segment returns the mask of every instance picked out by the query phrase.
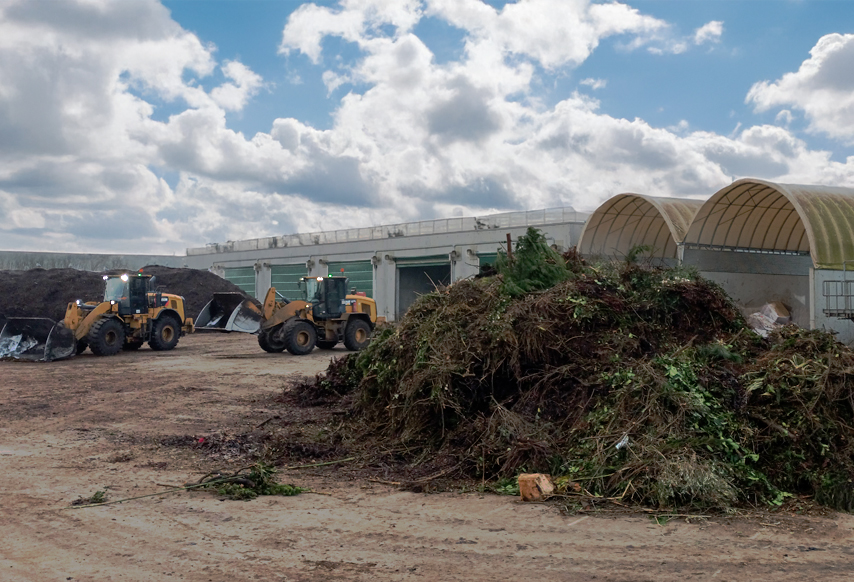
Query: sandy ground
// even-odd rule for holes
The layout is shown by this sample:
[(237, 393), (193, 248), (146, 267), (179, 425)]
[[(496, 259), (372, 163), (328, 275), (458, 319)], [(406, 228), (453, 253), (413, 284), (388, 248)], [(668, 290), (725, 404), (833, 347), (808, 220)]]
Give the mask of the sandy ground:
[(277, 580), (664, 580), (851, 580), (854, 576), (854, 516), (843, 514), (804, 517), (771, 513), (752, 517), (674, 520), (662, 526), (642, 515), (566, 514), (553, 505), (522, 503), (511, 497), (470, 493), (415, 494), (363, 479), (353, 480), (334, 470), (285, 470), (280, 480), (316, 490), (294, 497), (262, 497), (248, 502), (227, 500), (207, 492), (169, 493), (113, 505), (71, 509), (71, 501), (106, 489), (111, 500), (162, 492), (166, 485), (195, 481), (217, 463), (195, 449), (163, 446), (164, 439), (246, 431), (283, 412), (273, 399), (289, 374), (313, 374), (325, 368), (331, 354), (319, 350), (302, 358), (262, 353), (252, 336), (197, 334), (183, 339), (174, 351), (158, 354), (147, 349), (103, 359), (87, 354), (68, 361), (43, 364), (0, 361), (0, 581), (190, 580), (195, 581)]

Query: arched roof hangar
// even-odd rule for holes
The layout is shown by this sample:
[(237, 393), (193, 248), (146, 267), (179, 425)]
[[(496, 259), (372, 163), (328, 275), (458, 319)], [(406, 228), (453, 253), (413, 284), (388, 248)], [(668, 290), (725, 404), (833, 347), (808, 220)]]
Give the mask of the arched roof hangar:
[(815, 269), (841, 269), (844, 260), (854, 260), (854, 189), (826, 186), (779, 184), (757, 179), (741, 179), (721, 189), (702, 205), (690, 224), (684, 242), (686, 248), (797, 255), (810, 255)]
[(702, 206), (703, 201), (648, 196), (634, 193), (623, 193), (615, 196), (605, 202), (590, 215), (581, 233), (577, 249), (583, 255), (596, 255), (616, 257), (626, 257), (633, 247), (641, 245), (651, 247), (651, 257), (665, 259), (677, 259), (678, 247), (688, 230), (692, 219)]

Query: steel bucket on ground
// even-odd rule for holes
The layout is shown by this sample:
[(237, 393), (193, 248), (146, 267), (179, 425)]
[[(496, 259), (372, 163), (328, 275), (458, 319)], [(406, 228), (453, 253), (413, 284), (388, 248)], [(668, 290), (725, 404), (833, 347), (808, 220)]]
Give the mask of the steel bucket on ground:
[(62, 359), (75, 355), (76, 351), (76, 342), (73, 332), (65, 327), (62, 321), (58, 323), (48, 318), (9, 318), (0, 333), (0, 357), (11, 357), (17, 359), (40, 361), (50, 361)]
[(213, 299), (206, 304), (195, 321), (195, 331), (205, 330), (222, 331), (234, 331), (248, 333), (257, 333), (260, 329), (263, 317), (260, 309), (252, 299), (247, 299), (244, 295), (234, 292), (213, 293)]

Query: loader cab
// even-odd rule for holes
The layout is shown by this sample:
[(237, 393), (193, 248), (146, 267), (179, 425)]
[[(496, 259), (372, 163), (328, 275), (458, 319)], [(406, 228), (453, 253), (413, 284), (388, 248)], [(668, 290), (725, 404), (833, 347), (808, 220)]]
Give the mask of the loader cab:
[(118, 314), (122, 316), (147, 313), (148, 309), (147, 295), (150, 276), (130, 276), (126, 274), (112, 276), (104, 275), (105, 284), (104, 301), (118, 305)]
[(346, 310), (346, 300), (348, 277), (305, 277), (301, 279), (300, 284), (305, 300), (313, 305), (312, 313), (315, 320), (339, 319)]

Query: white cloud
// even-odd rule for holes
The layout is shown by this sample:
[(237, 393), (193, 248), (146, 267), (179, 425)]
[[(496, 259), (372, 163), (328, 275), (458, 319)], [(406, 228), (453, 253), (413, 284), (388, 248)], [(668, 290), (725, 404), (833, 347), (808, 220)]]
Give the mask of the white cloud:
[(648, 52), (658, 55), (671, 54), (677, 55), (686, 52), (688, 49), (688, 43), (683, 40), (675, 39), (665, 39), (660, 42), (647, 48)]
[(236, 61), (229, 61), (222, 68), (223, 74), (234, 81), (233, 83), (226, 83), (212, 90), (211, 97), (216, 104), (226, 110), (233, 111), (239, 111), (243, 109), (251, 97), (255, 95), (263, 85), (263, 79), (240, 62)]
[(607, 86), (607, 79), (587, 78), (580, 81), (579, 80), (579, 84), (587, 86), (594, 90), (598, 90)]
[(12, 224), (17, 228), (22, 229), (40, 229), (45, 227), (45, 218), (39, 211), (29, 209), (10, 210), (7, 215)]
[(719, 43), (723, 32), (723, 21), (711, 21), (697, 29), (692, 36), (682, 36), (676, 33), (669, 24), (651, 32), (647, 35), (637, 37), (623, 47), (629, 50), (633, 50), (643, 47), (650, 53), (658, 55), (678, 55), (687, 52), (693, 45), (697, 46), (709, 43)]
[(823, 133), (847, 143), (854, 143), (854, 34), (831, 34), (821, 37), (810, 53), (810, 58), (803, 62), (798, 71), (787, 73), (775, 82), (762, 81), (753, 85), (746, 98), (746, 102), (753, 103), (757, 111), (765, 111), (778, 107), (790, 107), (802, 110), (809, 123), (809, 131)]
[(569, 64), (576, 65), (584, 61), (598, 45), (601, 39), (616, 35), (627, 34), (646, 39), (667, 26), (663, 21), (642, 14), (637, 10), (621, 3), (594, 4), (586, 0), (524, 0), (507, 4), (499, 11), (477, 0), (429, 0), (426, 12), (444, 19), (467, 32), (471, 44), (488, 43), (503, 54), (509, 53), (530, 57), (549, 70)]
[(381, 25), (392, 25), (399, 34), (405, 34), (420, 20), (420, 0), (341, 0), (339, 8), (328, 8), (306, 3), (299, 8), (290, 16), (283, 32), (283, 39), (278, 52), (286, 54), (296, 50), (305, 54), (314, 62), (318, 64), (321, 54), (321, 42), (325, 36), (336, 36), (358, 44), (363, 48), (369, 44), (375, 35), (383, 36), (378, 29)]
[(723, 32), (723, 21), (710, 21), (695, 31), (693, 42), (697, 45), (701, 45), (710, 42), (716, 43), (719, 42)]
[(672, 126), (667, 127), (668, 130), (676, 134), (683, 135), (689, 130), (690, 126), (689, 121), (682, 119), (676, 124)]
[(775, 122), (780, 123), (787, 126), (790, 125), (794, 118), (793, 114), (788, 109), (782, 109), (775, 117)]

